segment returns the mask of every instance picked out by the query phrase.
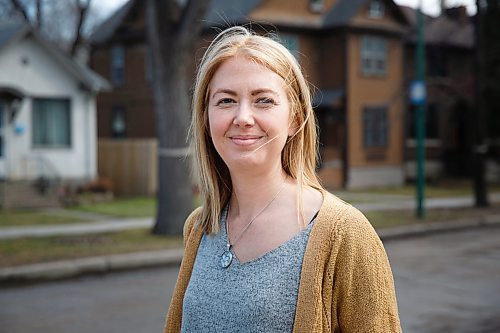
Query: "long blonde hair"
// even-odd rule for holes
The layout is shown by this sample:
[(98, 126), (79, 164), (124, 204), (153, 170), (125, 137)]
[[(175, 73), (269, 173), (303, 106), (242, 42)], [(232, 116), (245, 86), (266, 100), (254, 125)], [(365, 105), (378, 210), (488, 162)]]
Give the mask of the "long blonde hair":
[(264, 66), (278, 75), (284, 80), (291, 108), (290, 113), (292, 123), (297, 127), (295, 134), (288, 138), (281, 155), (282, 165), (286, 174), (297, 182), (298, 186), (299, 211), (303, 212), (302, 201), (302, 186), (310, 186), (319, 190), (323, 191), (315, 172), (317, 158), (317, 135), (316, 122), (312, 107), (309, 87), (302, 73), (300, 66), (295, 58), (283, 45), (269, 37), (260, 36), (253, 33), (244, 27), (236, 26), (222, 31), (211, 43), (205, 53), (198, 68), (194, 89), (193, 102), (193, 113), (190, 131), (194, 148), (195, 172), (199, 179), (199, 184), (203, 202), (203, 213), (199, 222), (202, 229), (207, 233), (217, 233), (219, 229), (220, 212), (230, 199), (232, 192), (232, 186), (228, 168), (216, 150), (209, 135), (207, 106), (209, 85), (216, 71), (223, 62), (237, 55), (243, 56)]

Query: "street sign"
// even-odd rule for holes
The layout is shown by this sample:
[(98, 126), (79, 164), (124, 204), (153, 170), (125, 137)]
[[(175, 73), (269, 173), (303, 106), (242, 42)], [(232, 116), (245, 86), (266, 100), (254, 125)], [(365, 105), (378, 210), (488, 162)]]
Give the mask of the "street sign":
[(410, 87), (410, 100), (412, 104), (417, 105), (421, 105), (425, 104), (426, 98), (426, 91), (425, 82), (420, 80), (415, 80), (411, 82)]

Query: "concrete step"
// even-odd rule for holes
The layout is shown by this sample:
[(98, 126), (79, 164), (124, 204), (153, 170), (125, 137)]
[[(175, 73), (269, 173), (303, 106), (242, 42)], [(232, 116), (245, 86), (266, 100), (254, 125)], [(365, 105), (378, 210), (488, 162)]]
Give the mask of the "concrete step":
[(61, 206), (61, 204), (57, 197), (56, 186), (50, 183), (47, 188), (43, 191), (36, 187), (36, 181), (4, 181), (0, 183), (0, 193), (3, 193), (0, 197), (0, 207), (4, 209), (25, 208), (59, 207)]

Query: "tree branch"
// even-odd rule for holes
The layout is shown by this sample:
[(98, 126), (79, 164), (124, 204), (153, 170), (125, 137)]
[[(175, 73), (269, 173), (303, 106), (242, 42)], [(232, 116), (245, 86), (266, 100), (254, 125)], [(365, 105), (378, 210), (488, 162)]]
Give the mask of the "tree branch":
[(42, 5), (42, 1), (41, 0), (37, 0), (36, 3), (36, 18), (37, 16), (36, 23), (36, 28), (38, 31), (42, 27), (43, 21)]
[[(211, 3), (211, 0), (188, 0), (185, 6), (180, 19), (179, 28), (179, 35), (177, 40), (179, 44), (178, 46), (184, 49), (189, 49), (194, 46), (198, 39), (197, 37), (201, 34), (204, 24), (203, 24), (205, 15)], [(194, 38), (191, 36), (195, 36)]]
[(29, 17), (26, 9), (19, 0), (11, 0), (11, 2), (14, 8), (17, 12), (23, 16), (25, 22), (29, 24), (30, 26), (35, 27), (36, 27), (36, 24), (33, 24)]
[(74, 56), (79, 46), (82, 41), (82, 28), (86, 18), (91, 2), (91, 0), (87, 0), (86, 2), (82, 2), (78, 0), (76, 0), (77, 16), (77, 24), (75, 28), (75, 37), (72, 43), (70, 50), (70, 54)]

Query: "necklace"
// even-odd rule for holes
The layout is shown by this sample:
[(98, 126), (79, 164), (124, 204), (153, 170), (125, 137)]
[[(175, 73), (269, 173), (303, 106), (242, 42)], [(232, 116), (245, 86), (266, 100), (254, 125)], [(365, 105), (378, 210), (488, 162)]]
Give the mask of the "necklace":
[(233, 253), (232, 255), (231, 249), (241, 238), (258, 216), (259, 216), (270, 206), (285, 187), (286, 179), (279, 190), (267, 204), (251, 219), (240, 233), (236, 239), (231, 245), (229, 238), (228, 218), (230, 206), (229, 205), (228, 210), (226, 216), (226, 221), (225, 225), (226, 229), (226, 238), (227, 240), (226, 245), (226, 249), (223, 253), (220, 258), (220, 264), (223, 269), (229, 267), (232, 262), (233, 258)]

